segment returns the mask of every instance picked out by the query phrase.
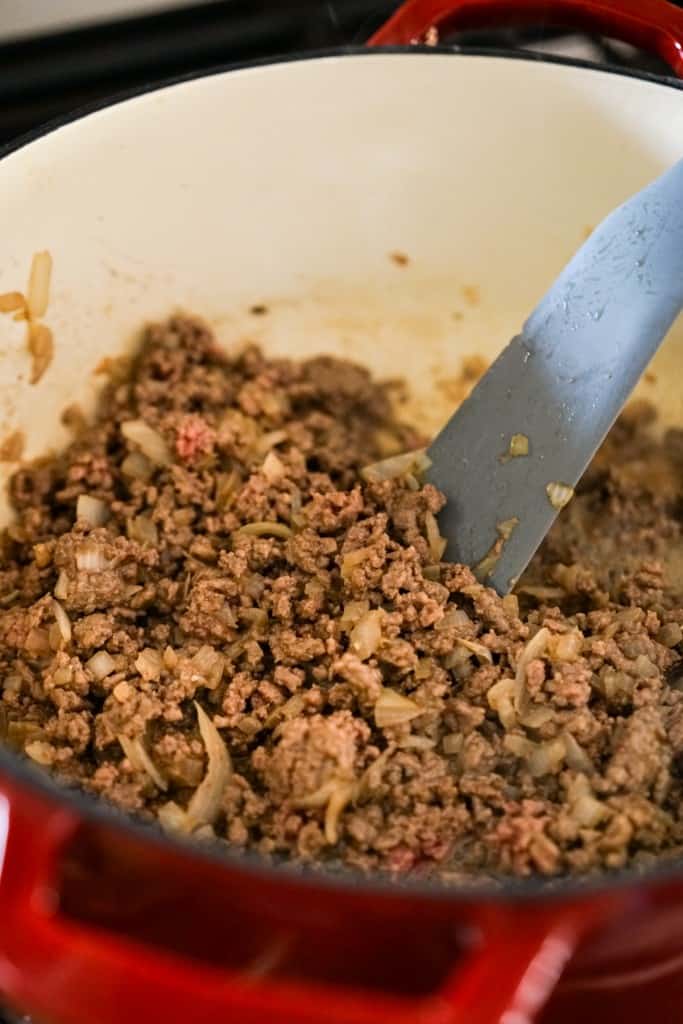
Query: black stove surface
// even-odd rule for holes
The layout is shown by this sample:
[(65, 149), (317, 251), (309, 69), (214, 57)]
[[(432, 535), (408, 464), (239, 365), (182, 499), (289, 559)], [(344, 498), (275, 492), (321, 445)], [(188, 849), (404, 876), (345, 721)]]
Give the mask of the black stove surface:
[[(171, 11), (71, 28), (63, 22), (58, 33), (21, 36), (14, 41), (3, 37), (0, 15), (0, 145), (53, 118), (136, 87), (221, 64), (344, 45), (362, 44), (399, 4), (395, 0), (215, 0), (211, 2), (175, 4)], [(503, 27), (499, 30), (462, 33), (454, 41), (465, 47), (550, 49), (601, 62), (625, 65), (664, 74), (667, 68), (659, 61), (609, 41), (567, 35), (540, 27), (523, 31)], [(33, 0), (21, 0), (30, 7)]]
[[(215, 0), (209, 3), (177, 4), (168, 12), (95, 23), (89, 27), (61, 27), (58, 33), (26, 34), (15, 40), (0, 41), (0, 146), (50, 120), (123, 92), (218, 65), (348, 45), (361, 45), (400, 4), (395, 0)], [(614, 41), (539, 27), (522, 31), (504, 26), (495, 31), (466, 32), (439, 41), (468, 48), (504, 50), (521, 49), (559, 54), (574, 58), (665, 75), (670, 73), (662, 61)], [(0, 1008), (0, 1024), (27, 1024), (30, 1019)]]

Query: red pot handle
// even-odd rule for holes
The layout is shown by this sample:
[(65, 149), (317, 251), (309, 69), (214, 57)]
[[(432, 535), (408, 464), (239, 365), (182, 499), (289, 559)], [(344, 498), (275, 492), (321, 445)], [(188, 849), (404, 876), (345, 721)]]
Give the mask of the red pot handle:
[(258, 980), (194, 960), (68, 918), (59, 911), (59, 867), (65, 845), (72, 840), (80, 823), (74, 811), (21, 788), (11, 800), (0, 792), (0, 993), (14, 1005), (52, 1024), (122, 1024), (162, 1020), (167, 1024), (212, 1024), (232, 1020), (245, 1024), (386, 1024), (415, 1024), (498, 1024), (503, 1020), (521, 1024), (531, 1021), (548, 996), (583, 932), (594, 923), (595, 908), (569, 909), (557, 903), (553, 910), (524, 909), (523, 927), (497, 905), (491, 904), (481, 919), (483, 942), (438, 992), (417, 999), (289, 981)]
[(407, 0), (369, 40), (369, 46), (406, 45), (423, 40), (431, 28), (441, 31), (507, 25), (551, 24), (591, 31), (635, 45), (645, 51), (656, 53), (668, 64), (677, 76), (683, 77), (683, 11), (665, 0)]

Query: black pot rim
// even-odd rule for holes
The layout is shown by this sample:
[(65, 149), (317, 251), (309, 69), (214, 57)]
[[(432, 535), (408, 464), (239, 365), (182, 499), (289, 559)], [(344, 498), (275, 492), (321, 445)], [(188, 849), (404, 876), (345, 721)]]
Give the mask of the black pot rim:
[[(31, 763), (0, 747), (0, 776), (5, 776), (20, 786), (58, 804), (65, 804), (77, 812), (79, 817), (131, 834), (139, 841), (172, 849), (187, 860), (199, 859), (269, 881), (310, 886), (340, 892), (365, 890), (374, 894), (409, 896), (456, 903), (492, 902), (557, 902), (570, 898), (574, 900), (640, 883), (661, 884), (683, 880), (683, 858), (662, 863), (644, 872), (631, 868), (584, 879), (578, 878), (562, 879), (550, 885), (538, 877), (522, 880), (506, 878), (495, 884), (485, 880), (462, 887), (427, 881), (393, 881), (379, 877), (366, 878), (346, 868), (334, 874), (303, 868), (286, 863), (268, 864), (256, 854), (235, 852), (163, 833), (158, 827), (133, 818), (101, 800), (75, 789), (67, 788)], [(651, 72), (595, 64), (589, 61), (527, 51), (415, 45), (375, 48), (353, 46), (324, 49), (214, 66), (134, 88), (80, 107), (45, 123), (0, 147), (0, 160), (53, 132), (91, 114), (161, 89), (199, 79), (252, 68), (342, 57), (359, 57), (386, 54), (403, 56), (445, 54), (469, 59), (492, 58), (551, 64), (637, 79), (683, 92), (683, 80), (659, 76)]]

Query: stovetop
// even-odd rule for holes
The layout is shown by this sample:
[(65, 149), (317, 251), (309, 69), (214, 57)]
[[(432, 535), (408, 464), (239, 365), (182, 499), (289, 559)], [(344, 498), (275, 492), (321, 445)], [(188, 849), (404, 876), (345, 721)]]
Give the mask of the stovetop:
[[(397, 0), (234, 0), (100, 0), (24, 0), (13, 5), (0, 5), (0, 145), (52, 119), (131, 89), (213, 66), (340, 46), (362, 44), (398, 5)], [(468, 32), (439, 42), (480, 49), (525, 49), (667, 75), (667, 67), (660, 61), (614, 41), (541, 28), (522, 30), (503, 27), (495, 31)], [(0, 1008), (0, 1024), (31, 1024), (30, 1019)]]
[[(212, 66), (322, 48), (363, 43), (398, 5), (397, 0), (244, 0), (100, 0), (23, 0), (19, 3), (0, 4), (0, 144), (58, 116), (126, 90)], [(461, 33), (456, 40), (459, 45), (480, 47), (546, 49), (601, 62), (621, 64), (665, 74), (667, 69), (655, 58), (644, 57), (635, 50), (603, 40), (574, 36), (539, 28), (522, 31), (503, 27), (499, 30)]]

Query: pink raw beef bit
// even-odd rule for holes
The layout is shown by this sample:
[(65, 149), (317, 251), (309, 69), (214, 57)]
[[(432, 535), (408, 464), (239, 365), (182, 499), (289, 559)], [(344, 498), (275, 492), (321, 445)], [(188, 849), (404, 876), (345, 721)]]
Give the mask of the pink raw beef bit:
[(203, 455), (207, 455), (212, 451), (216, 438), (214, 430), (199, 415), (187, 415), (180, 423), (177, 429), (176, 448), (178, 454), (184, 461), (192, 461)]

